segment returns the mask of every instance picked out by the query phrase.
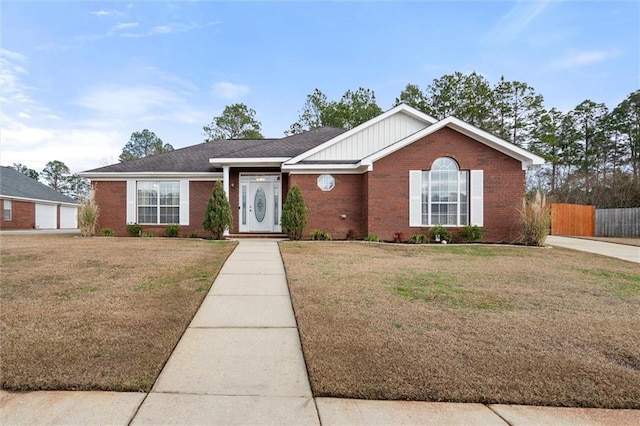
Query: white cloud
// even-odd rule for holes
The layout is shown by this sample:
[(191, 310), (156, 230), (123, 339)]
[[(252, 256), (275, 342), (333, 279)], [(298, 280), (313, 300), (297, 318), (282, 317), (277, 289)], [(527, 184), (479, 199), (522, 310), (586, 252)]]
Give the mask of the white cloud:
[(590, 65), (610, 59), (614, 58), (620, 55), (620, 51), (616, 49), (611, 51), (601, 50), (578, 51), (574, 50), (568, 51), (564, 56), (553, 61), (551, 65), (555, 68), (563, 68), (563, 69), (580, 67)]
[(0, 86), (3, 92), (2, 103), (23, 104), (31, 103), (31, 99), (27, 92), (31, 89), (23, 82), (22, 78), (29, 73), (22, 64), (27, 63), (27, 58), (22, 54), (1, 48), (0, 51), (0, 68), (2, 71), (0, 74)]
[(248, 85), (235, 84), (230, 82), (218, 82), (213, 84), (212, 90), (215, 96), (227, 100), (236, 100), (248, 94), (250, 90)]
[(139, 22), (128, 22), (124, 23), (120, 23), (111, 28), (111, 31), (117, 31), (125, 29), (135, 28), (135, 27), (139, 26)]
[(123, 16), (125, 15), (121, 12), (114, 10), (106, 11), (108, 10), (104, 10), (100, 9), (102, 10), (94, 11), (90, 12), (90, 14), (101, 17), (108, 16)]
[(551, 0), (531, 1), (524, 1), (520, 0), (504, 15), (502, 16), (485, 37), (489, 41), (502, 43), (511, 41), (515, 38), (537, 17), (549, 6)]

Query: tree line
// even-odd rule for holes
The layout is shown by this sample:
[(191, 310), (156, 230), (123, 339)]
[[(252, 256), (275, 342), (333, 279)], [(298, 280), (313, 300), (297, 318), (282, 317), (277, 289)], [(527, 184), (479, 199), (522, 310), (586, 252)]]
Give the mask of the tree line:
[[(586, 99), (570, 111), (563, 112), (554, 107), (546, 108), (542, 95), (525, 82), (507, 80), (503, 77), (493, 84), (480, 74), (455, 72), (436, 79), (423, 88), (415, 84), (407, 84), (395, 100), (393, 106), (405, 103), (437, 119), (442, 119), (451, 115), (543, 157), (548, 163), (527, 175), (529, 189), (539, 189), (548, 194), (552, 201), (595, 205), (601, 208), (640, 206), (640, 90), (633, 92), (611, 111), (605, 104)], [(291, 135), (326, 126), (350, 129), (373, 118), (383, 112), (372, 90), (361, 87), (356, 90), (347, 90), (339, 100), (331, 100), (318, 88), (307, 96), (297, 119), (283, 134)], [(263, 139), (261, 124), (256, 118), (256, 111), (241, 103), (226, 106), (220, 115), (213, 118), (210, 124), (203, 126), (204, 142), (226, 139)], [(121, 162), (173, 150), (171, 144), (166, 144), (152, 132), (146, 129), (141, 132), (134, 132), (119, 158)]]
[(90, 191), (90, 185), (88, 181), (77, 174), (72, 174), (69, 168), (64, 162), (58, 160), (48, 161), (43, 170), (39, 172), (20, 163), (13, 163), (12, 168), (37, 181), (43, 180), (46, 185), (66, 195), (79, 201), (86, 199), (89, 195)]

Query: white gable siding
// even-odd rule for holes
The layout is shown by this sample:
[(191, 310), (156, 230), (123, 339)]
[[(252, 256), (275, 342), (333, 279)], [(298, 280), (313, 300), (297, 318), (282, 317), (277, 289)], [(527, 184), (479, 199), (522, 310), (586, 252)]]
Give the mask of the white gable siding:
[(360, 160), (406, 137), (426, 127), (425, 123), (404, 113), (400, 113), (391, 116), (360, 131), (304, 159), (306, 160), (315, 161)]

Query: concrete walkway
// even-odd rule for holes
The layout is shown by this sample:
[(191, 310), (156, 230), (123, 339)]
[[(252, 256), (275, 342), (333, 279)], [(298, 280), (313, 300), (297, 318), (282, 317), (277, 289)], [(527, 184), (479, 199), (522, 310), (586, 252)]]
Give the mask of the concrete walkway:
[(599, 424), (640, 425), (640, 410), (613, 410), (400, 401), (374, 401), (312, 397), (292, 306), (277, 242), (270, 240), (242, 240), (226, 262), (196, 315), (178, 344), (150, 393), (72, 392), (39, 392), (17, 393), (0, 391), (0, 424), (93, 424), (125, 425), (166, 424), (226, 424), (367, 425), (371, 424), (480, 425), (524, 425), (543, 424), (566, 425), (594, 425)]
[(551, 235), (547, 237), (546, 244), (576, 250), (612, 257), (637, 263), (640, 263), (640, 247), (592, 240)]

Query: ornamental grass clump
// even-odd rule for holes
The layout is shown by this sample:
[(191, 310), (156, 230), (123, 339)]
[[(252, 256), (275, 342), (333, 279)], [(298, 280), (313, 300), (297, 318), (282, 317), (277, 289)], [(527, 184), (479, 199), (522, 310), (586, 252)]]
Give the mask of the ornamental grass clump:
[(99, 210), (98, 206), (95, 202), (94, 194), (91, 194), (91, 196), (83, 201), (80, 205), (78, 212), (78, 225), (80, 230), (81, 236), (85, 237), (94, 236), (96, 233), (97, 221), (99, 214)]
[(546, 204), (546, 196), (541, 194), (540, 191), (536, 191), (534, 199), (530, 201), (523, 199), (523, 206), (522, 210), (518, 210), (520, 215), (520, 221), (522, 234), (521, 238), (524, 245), (531, 246), (543, 246), (550, 230), (551, 222), (551, 210), (550, 206)]
[(307, 208), (300, 190), (296, 183), (289, 191), (282, 211), (281, 222), (282, 229), (291, 240), (300, 240), (307, 224)]

